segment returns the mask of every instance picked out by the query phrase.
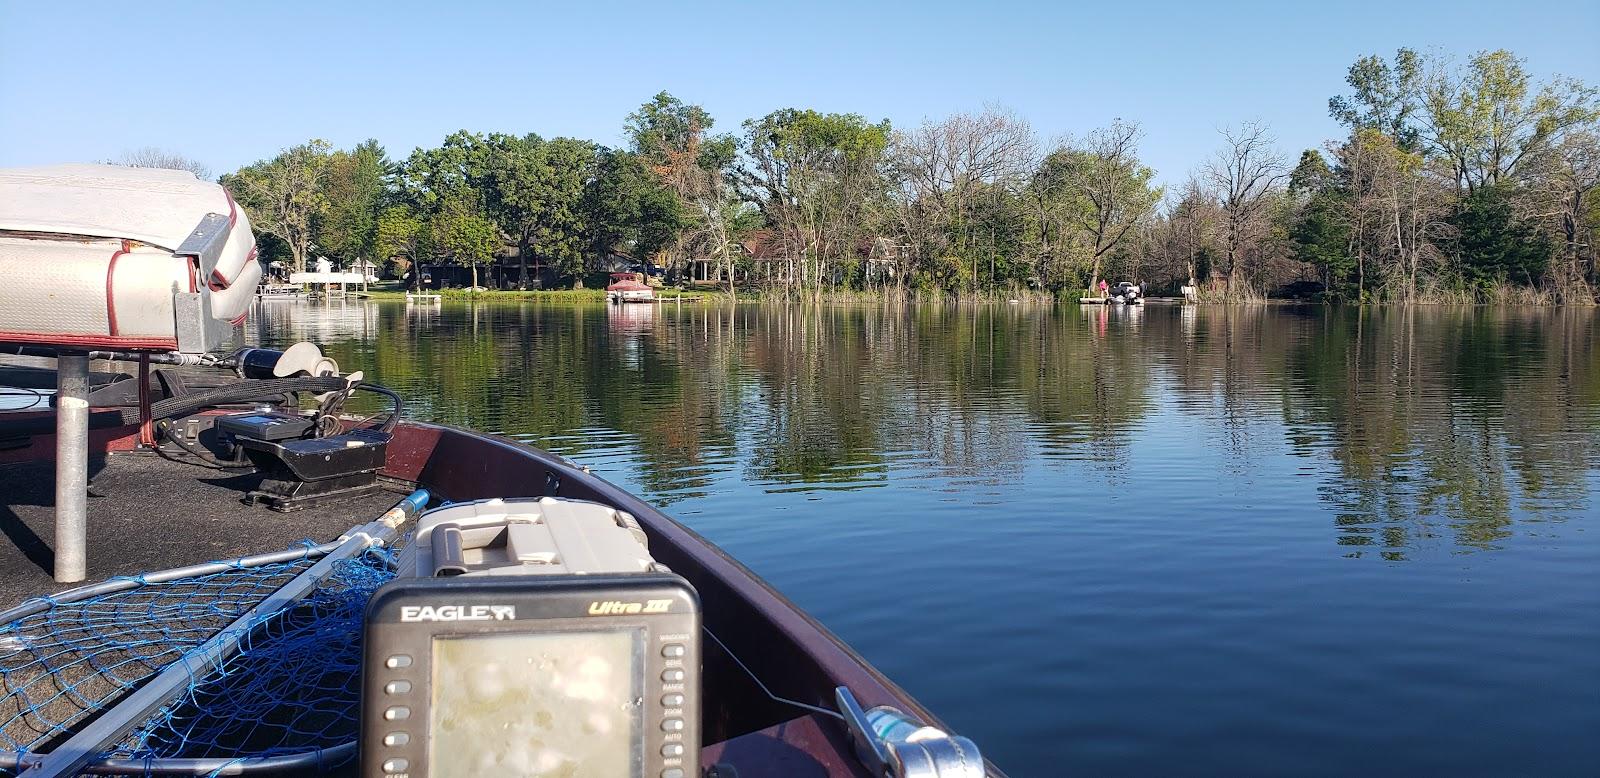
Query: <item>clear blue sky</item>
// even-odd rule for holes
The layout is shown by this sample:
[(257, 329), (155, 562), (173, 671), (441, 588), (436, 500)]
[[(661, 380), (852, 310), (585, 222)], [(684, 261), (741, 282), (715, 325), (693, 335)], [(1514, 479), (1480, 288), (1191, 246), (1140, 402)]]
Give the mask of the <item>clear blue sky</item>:
[(530, 3), (369, 3), (323, 2), (91, 3), (0, 0), (0, 166), (104, 159), (147, 144), (183, 153), (222, 173), (314, 136), (344, 147), (374, 136), (397, 158), (459, 129), (575, 136), (618, 145), (624, 116), (660, 89), (707, 107), (721, 131), (780, 107), (808, 107), (888, 119), (900, 126), (992, 103), (1012, 108), (1046, 137), (1089, 130), (1120, 116), (1145, 128), (1144, 155), (1165, 183), (1177, 183), (1218, 145), (1216, 127), (1249, 119), (1266, 120), (1290, 155), (1338, 134), (1325, 109), (1352, 59), (1401, 47), (1436, 47), (1463, 55), (1485, 48), (1511, 48), (1541, 77), (1559, 73), (1600, 83), (1600, 1), (1545, 2), (1207, 3), (881, 3), (822, 0), (788, 3), (589, 2), (541, 9)]

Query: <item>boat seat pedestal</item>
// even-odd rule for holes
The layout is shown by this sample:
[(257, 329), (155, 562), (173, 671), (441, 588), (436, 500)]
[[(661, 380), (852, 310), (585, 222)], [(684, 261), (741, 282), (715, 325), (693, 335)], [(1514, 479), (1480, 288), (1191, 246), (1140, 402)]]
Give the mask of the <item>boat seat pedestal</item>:
[(81, 352), (62, 352), (57, 355), (55, 528), (54, 579), (60, 583), (73, 583), (85, 580), (87, 567), (87, 519), (89, 388), (88, 354)]

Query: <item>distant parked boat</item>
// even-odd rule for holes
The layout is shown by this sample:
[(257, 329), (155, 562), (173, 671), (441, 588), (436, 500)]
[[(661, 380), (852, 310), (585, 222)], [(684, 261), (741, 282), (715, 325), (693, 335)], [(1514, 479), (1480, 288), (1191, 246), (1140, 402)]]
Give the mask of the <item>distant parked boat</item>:
[(628, 303), (652, 303), (656, 300), (653, 288), (646, 284), (642, 273), (624, 272), (617, 272), (610, 275), (612, 282), (606, 289), (607, 302), (615, 304)]
[(1119, 283), (1110, 289), (1108, 303), (1115, 304), (1139, 305), (1143, 303), (1143, 293), (1139, 285), (1124, 281)]
[(301, 286), (294, 284), (263, 283), (257, 287), (256, 296), (260, 298), (276, 298), (281, 299), (297, 298), (305, 296), (305, 291)]

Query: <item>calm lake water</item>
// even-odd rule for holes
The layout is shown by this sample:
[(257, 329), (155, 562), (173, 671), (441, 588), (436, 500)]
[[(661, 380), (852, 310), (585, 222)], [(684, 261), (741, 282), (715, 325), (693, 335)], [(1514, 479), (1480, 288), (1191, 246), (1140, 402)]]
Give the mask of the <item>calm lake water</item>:
[(262, 343), (318, 340), (345, 366), (404, 392), (414, 415), (506, 435), (565, 454), (640, 494), (718, 543), (819, 618), (1015, 776), (1193, 774), (1600, 774), (1600, 318), (1594, 311), (1151, 307), (1141, 310), (992, 308), (608, 307), (542, 303), (408, 307), (403, 304), (267, 302), (251, 324)]

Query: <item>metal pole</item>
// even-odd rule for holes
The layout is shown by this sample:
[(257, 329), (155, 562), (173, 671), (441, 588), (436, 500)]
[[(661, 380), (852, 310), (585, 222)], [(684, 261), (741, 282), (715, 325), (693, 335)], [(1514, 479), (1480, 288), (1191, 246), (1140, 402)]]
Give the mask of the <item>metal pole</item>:
[(54, 578), (58, 583), (71, 583), (84, 580), (86, 573), (86, 521), (88, 473), (88, 355), (84, 352), (63, 352), (57, 355), (56, 438), (55, 543)]

